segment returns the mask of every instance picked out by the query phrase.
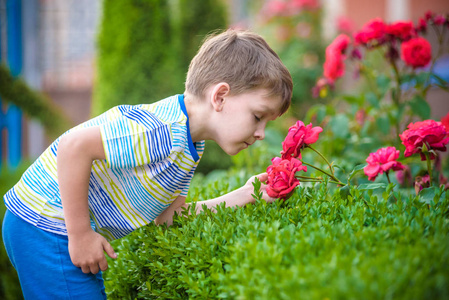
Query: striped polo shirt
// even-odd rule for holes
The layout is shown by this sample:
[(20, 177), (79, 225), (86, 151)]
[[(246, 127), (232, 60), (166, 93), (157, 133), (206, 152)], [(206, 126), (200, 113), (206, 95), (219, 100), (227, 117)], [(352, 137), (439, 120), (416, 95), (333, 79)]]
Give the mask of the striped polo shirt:
[[(204, 150), (204, 141), (193, 143), (190, 135), (188, 118), (183, 95), (176, 95), (152, 104), (144, 105), (124, 105), (113, 108), (99, 116), (79, 125), (68, 131), (99, 125), (106, 159), (93, 161), (90, 177), (88, 199), (91, 223), (92, 228), (109, 240), (120, 238), (151, 222), (171, 204), (179, 195), (186, 196), (195, 170)], [(17, 184), (4, 196), (5, 204), (11, 212), (37, 227), (47, 231), (63, 235), (67, 235), (57, 178), (57, 153), (60, 137), (28, 168)]]

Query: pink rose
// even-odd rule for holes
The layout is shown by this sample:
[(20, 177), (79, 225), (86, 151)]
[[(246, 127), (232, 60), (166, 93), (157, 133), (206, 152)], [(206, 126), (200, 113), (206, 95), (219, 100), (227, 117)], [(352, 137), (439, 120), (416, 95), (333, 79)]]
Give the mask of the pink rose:
[(262, 13), (264, 17), (268, 20), (278, 16), (283, 16), (287, 15), (288, 11), (288, 6), (286, 5), (288, 4), (283, 1), (277, 0), (271, 0), (266, 3), (262, 10)]
[(305, 145), (309, 145), (315, 143), (323, 129), (318, 126), (312, 128), (312, 124), (305, 126), (302, 121), (297, 121), (295, 125), (291, 126), (288, 131), (287, 135), (284, 141), (282, 142), (283, 150), (281, 151), (282, 159), (288, 159), (291, 157), (300, 157), (300, 151)]
[(415, 30), (411, 21), (407, 22), (403, 21), (398, 21), (386, 27), (386, 32), (391, 35), (402, 40), (407, 40), (411, 38), (411, 37), (415, 35)]
[(431, 46), (429, 42), (425, 39), (421, 37), (416, 37), (418, 38), (413, 38), (406, 42), (403, 42), (401, 46), (401, 57), (404, 62), (408, 65), (414, 68), (423, 67), (427, 65), (431, 60), (432, 55), (431, 50)]
[(368, 177), (369, 181), (374, 181), (377, 176), (378, 175), (391, 170), (396, 171), (405, 169), (401, 163), (396, 161), (399, 157), (400, 151), (393, 147), (385, 147), (387, 148), (382, 148), (378, 150), (374, 153), (370, 153), (369, 157), (365, 161), (369, 164), (364, 168), (364, 172)]
[(338, 31), (342, 32), (351, 33), (354, 31), (354, 25), (352, 21), (348, 18), (344, 16), (340, 16), (337, 20), (337, 27)]
[(290, 0), (288, 4), (293, 11), (297, 12), (301, 10), (302, 9), (316, 9), (320, 7), (320, 4), (318, 0)]
[(378, 18), (375, 18), (364, 25), (362, 29), (354, 35), (355, 42), (359, 44), (366, 45), (369, 43), (375, 42), (379, 45), (384, 43), (385, 39), (386, 30), (386, 26), (382, 19)]
[[(399, 135), (402, 141), (402, 143), (406, 148), (404, 155), (406, 157), (419, 152), (421, 156), (421, 160), (426, 160), (426, 157), (422, 150), (423, 145), (425, 144), (428, 150), (433, 150), (446, 151), (446, 145), (449, 141), (449, 132), (441, 122), (437, 122), (433, 120), (427, 120), (420, 122), (410, 123), (405, 131)], [(430, 159), (435, 159), (434, 153), (430, 152)]]
[(278, 157), (272, 158), (272, 165), (267, 168), (268, 177), (267, 184), (267, 192), (270, 197), (276, 198), (287, 199), (291, 194), (295, 188), (295, 187), (299, 185), (299, 180), (295, 176), (296, 172), (301, 171), (307, 171), (307, 167), (302, 165), (301, 161), (294, 158), (292, 158), (289, 160), (284, 160)]

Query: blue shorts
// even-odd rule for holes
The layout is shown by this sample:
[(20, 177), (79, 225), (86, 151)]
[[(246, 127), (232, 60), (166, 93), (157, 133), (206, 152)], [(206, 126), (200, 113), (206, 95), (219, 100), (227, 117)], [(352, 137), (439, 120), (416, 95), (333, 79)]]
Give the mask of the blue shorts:
[(3, 239), (8, 256), (18, 273), (23, 295), (27, 299), (106, 299), (104, 283), (102, 277), (101, 272), (95, 275), (91, 273), (87, 274), (83, 273), (80, 268), (73, 265), (70, 258), (68, 250), (68, 240), (67, 236), (59, 235), (42, 230), (28, 223), (7, 210), (4, 218), (2, 231)]

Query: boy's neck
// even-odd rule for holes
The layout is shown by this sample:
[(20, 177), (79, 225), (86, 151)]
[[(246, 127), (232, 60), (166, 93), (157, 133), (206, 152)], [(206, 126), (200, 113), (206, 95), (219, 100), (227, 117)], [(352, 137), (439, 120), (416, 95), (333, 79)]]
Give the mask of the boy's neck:
[(195, 143), (203, 140), (210, 139), (208, 132), (208, 120), (207, 105), (207, 101), (201, 101), (204, 99), (198, 99), (192, 95), (184, 92), (184, 101), (186, 108), (189, 120), (189, 127), (192, 140)]

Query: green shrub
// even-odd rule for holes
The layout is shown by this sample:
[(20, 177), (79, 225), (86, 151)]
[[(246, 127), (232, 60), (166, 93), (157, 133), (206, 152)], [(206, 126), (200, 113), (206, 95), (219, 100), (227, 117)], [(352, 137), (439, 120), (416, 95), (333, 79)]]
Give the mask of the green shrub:
[[(107, 291), (110, 299), (185, 299), (189, 298), (210, 299), (449, 299), (449, 258), (448, 193), (436, 189), (436, 196), (426, 199), (394, 192), (397, 202), (392, 201), (392, 189), (371, 191), (362, 190), (352, 187), (347, 196), (342, 197), (322, 184), (313, 186), (301, 186), (290, 200), (268, 204), (262, 201), (236, 209), (218, 207), (216, 213), (207, 210), (198, 215), (176, 216), (172, 227), (150, 225), (112, 244), (119, 252), (118, 260), (110, 261), (110, 268), (105, 274)], [(212, 180), (202, 176), (194, 180), (190, 195), (191, 199), (199, 200), (215, 197), (243, 184), (248, 175), (241, 172), (230, 174), (224, 173)]]

